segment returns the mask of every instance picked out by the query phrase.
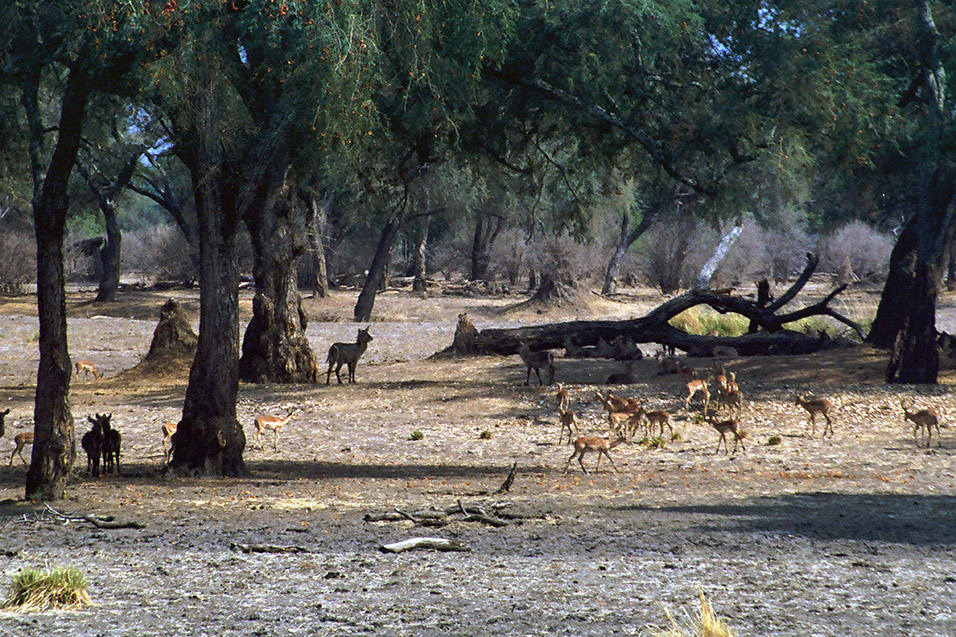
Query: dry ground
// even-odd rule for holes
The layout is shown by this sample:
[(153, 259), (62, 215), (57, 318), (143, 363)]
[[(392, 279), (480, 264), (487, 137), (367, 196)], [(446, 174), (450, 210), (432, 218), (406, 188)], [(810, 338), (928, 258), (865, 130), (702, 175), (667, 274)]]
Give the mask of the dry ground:
[[(241, 386), (239, 413), (251, 441), (253, 417), (295, 405), (303, 409), (283, 432), (278, 451), (247, 448), (248, 480), (162, 478), (160, 422), (179, 417), (186, 379), (180, 372), (149, 379), (123, 374), (145, 353), (164, 295), (132, 292), (112, 307), (93, 306), (86, 291), (69, 299), (71, 354), (95, 361), (107, 378), (73, 383), (72, 402), (78, 433), (87, 430), (86, 415), (109, 411), (124, 437), (122, 473), (92, 480), (81, 460), (61, 510), (143, 522), (144, 529), (105, 530), (59, 520), (23, 498), (24, 465), (0, 466), (0, 566), (5, 582), (23, 566), (76, 565), (87, 574), (96, 606), (86, 611), (0, 616), (0, 634), (21, 635), (563, 634), (572, 635), (647, 634), (666, 625), (665, 607), (681, 617), (692, 610), (700, 588), (741, 635), (956, 635), (956, 432), (944, 427), (942, 448), (917, 449), (898, 405), (903, 396), (940, 410), (948, 423), (956, 419), (951, 387), (888, 387), (881, 382), (886, 355), (864, 349), (822, 355), (741, 359), (732, 363), (745, 394), (746, 452), (714, 455), (717, 433), (681, 409), (677, 377), (657, 377), (651, 361), (638, 365), (639, 384), (613, 390), (676, 412), (680, 438), (655, 451), (636, 445), (612, 450), (617, 468), (585, 476), (577, 465), (562, 474), (571, 448), (560, 444), (552, 388), (523, 387), (524, 371), (516, 357), (482, 357), (461, 361), (423, 360), (450, 343), (457, 313), (465, 310), (479, 328), (592, 316), (637, 317), (661, 300), (651, 292), (546, 311), (507, 311), (517, 297), (488, 299), (386, 293), (377, 301), (372, 344), (352, 386)], [(33, 298), (0, 300), (0, 406), (13, 409), (0, 455), (12, 450), (11, 436), (30, 423), (37, 352)], [(462, 521), (439, 529), (415, 528), (412, 522), (364, 522), (365, 514), (453, 506), (458, 500), (490, 509), (496, 501), (524, 520), (501, 529)], [(573, 404), (595, 432), (603, 429), (595, 393), (619, 363), (558, 359), (558, 378), (570, 387)], [(333, 340), (353, 339), (357, 326), (347, 321), (356, 295), (338, 292), (331, 300), (308, 301), (310, 339), (319, 353)], [(833, 439), (809, 438), (804, 414), (791, 402), (795, 389), (833, 398), (840, 405)], [(423, 534), (460, 539), (471, 552), (382, 554), (378, 545)], [(285, 554), (243, 553), (240, 543), (299, 547), (303, 552)], [(510, 494), (484, 495), (500, 485), (513, 461), (520, 469)], [(848, 304), (871, 305), (873, 292), (857, 292)], [(195, 294), (175, 293), (191, 309), (198, 307)], [(947, 297), (945, 320), (954, 316)]]

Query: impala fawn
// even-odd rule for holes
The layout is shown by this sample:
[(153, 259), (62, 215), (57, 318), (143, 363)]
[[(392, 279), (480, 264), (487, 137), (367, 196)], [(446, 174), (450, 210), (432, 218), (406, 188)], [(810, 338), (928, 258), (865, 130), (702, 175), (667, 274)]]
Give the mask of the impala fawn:
[(595, 471), (599, 469), (600, 460), (602, 455), (606, 457), (616, 472), (618, 470), (608, 452), (617, 446), (626, 441), (624, 436), (619, 436), (614, 440), (603, 438), (587, 436), (583, 436), (574, 440), (574, 451), (568, 460), (565, 467), (564, 474), (568, 472), (571, 462), (577, 457), (584, 473), (588, 474), (583, 462), (583, 456), (588, 452), (594, 452), (598, 454), (598, 459), (596, 464)]
[(794, 397), (795, 404), (804, 408), (809, 414), (812, 430), (811, 437), (815, 437), (815, 418), (818, 413), (822, 415), (826, 422), (823, 432), (823, 437), (825, 437), (828, 429), (832, 438), (833, 432), (833, 427), (830, 412), (834, 410), (834, 406), (832, 402), (825, 398), (818, 398), (807, 400), (803, 395), (795, 394)]
[[(914, 423), (913, 434), (915, 444), (919, 446), (923, 437), (922, 432), (924, 428), (926, 432), (926, 448), (931, 447), (932, 429), (935, 427), (937, 435), (937, 447), (941, 446), (941, 438), (938, 413), (932, 408), (923, 409), (915, 412), (908, 411), (906, 400), (901, 400), (901, 406), (904, 412), (904, 421), (908, 420)], [(908, 404), (912, 406), (912, 400)]]
[(556, 398), (558, 405), (559, 412), (564, 412), (569, 408), (570, 400), (569, 392), (564, 388), (562, 383), (557, 383), (558, 390), (556, 394)]
[(90, 373), (92, 373), (95, 379), (99, 379), (100, 375), (95, 365), (91, 362), (87, 360), (77, 360), (74, 365), (75, 369), (75, 376), (79, 379), (81, 372), (83, 372), (87, 378)]
[(32, 445), (34, 441), (34, 432), (24, 432), (15, 435), (14, 437), (15, 447), (10, 459), (9, 465), (12, 466), (14, 458), (19, 455), (24, 464), (28, 464), (22, 454), (23, 448), (27, 445)]
[(718, 453), (722, 441), (725, 447), (725, 452), (730, 453), (726, 438), (726, 434), (730, 432), (734, 435), (735, 443), (733, 453), (736, 453), (737, 444), (739, 443), (744, 452), (745, 448), (743, 441), (743, 436), (739, 430), (739, 420), (732, 418), (722, 421), (717, 421), (715, 418), (709, 417), (708, 420), (715, 430), (720, 433), (720, 438), (714, 454)]
[(568, 434), (567, 443), (571, 443), (574, 431), (581, 433), (577, 423), (577, 414), (573, 411), (562, 409), (560, 411), (560, 424), (561, 426), (559, 442), (564, 440), (564, 432), (566, 428)]
[(254, 441), (259, 444), (260, 449), (264, 450), (261, 435), (263, 431), (274, 430), (274, 449), (278, 452), (278, 442), (281, 428), (285, 426), (292, 419), (295, 409), (289, 409), (286, 417), (266, 416), (258, 416), (255, 420), (256, 431), (254, 435)]

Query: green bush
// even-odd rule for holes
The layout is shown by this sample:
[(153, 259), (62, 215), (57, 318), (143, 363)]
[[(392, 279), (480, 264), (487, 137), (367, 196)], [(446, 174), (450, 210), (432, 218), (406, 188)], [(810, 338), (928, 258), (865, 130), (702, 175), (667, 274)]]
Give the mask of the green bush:
[(93, 604), (87, 591), (88, 583), (80, 571), (73, 567), (44, 570), (29, 568), (21, 570), (11, 581), (11, 593), (4, 604), (4, 608), (25, 611), (52, 608), (74, 608)]

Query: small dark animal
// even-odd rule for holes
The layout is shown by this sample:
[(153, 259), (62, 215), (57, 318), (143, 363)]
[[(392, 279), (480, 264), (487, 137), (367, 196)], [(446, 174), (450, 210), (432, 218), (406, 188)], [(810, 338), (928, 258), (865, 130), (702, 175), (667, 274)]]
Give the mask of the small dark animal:
[(327, 360), (328, 365), (327, 376), (327, 386), (330, 381), (330, 376), (334, 367), (338, 382), (341, 385), (340, 371), (343, 365), (348, 365), (348, 383), (355, 383), (355, 368), (360, 357), (364, 354), (368, 345), (373, 339), (369, 332), (370, 328), (358, 329), (357, 342), (353, 343), (335, 343), (330, 347)]
[(102, 453), (104, 473), (112, 473), (115, 467), (116, 473), (120, 473), (120, 465), (121, 435), (117, 430), (112, 428), (110, 422), (112, 414), (98, 415), (97, 416), (101, 424), (103, 439)]
[(88, 432), (84, 434), (81, 440), (81, 444), (87, 455), (88, 463), (88, 471), (94, 478), (99, 476), (100, 461), (103, 449), (103, 437), (102, 428), (98, 414), (96, 418), (88, 415), (88, 419), (92, 425), (92, 429)]

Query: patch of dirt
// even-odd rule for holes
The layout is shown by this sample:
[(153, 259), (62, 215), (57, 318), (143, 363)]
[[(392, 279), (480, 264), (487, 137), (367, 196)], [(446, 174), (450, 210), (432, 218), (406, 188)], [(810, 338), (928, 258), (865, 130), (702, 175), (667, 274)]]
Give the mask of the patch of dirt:
[[(516, 356), (429, 361), (425, 358), (451, 343), (458, 312), (466, 311), (478, 328), (591, 317), (639, 317), (661, 300), (644, 290), (613, 302), (596, 297), (592, 307), (516, 315), (500, 312), (520, 297), (474, 298), (386, 293), (376, 303), (372, 345), (358, 367), (356, 385), (241, 385), (238, 411), (251, 441), (254, 416), (302, 409), (283, 430), (277, 452), (266, 434), (264, 450), (247, 447), (248, 479), (186, 479), (161, 476), (161, 422), (180, 419), (187, 367), (160, 375), (122, 374), (145, 356), (165, 294), (137, 294), (127, 315), (122, 300), (108, 310), (88, 305), (89, 295), (70, 297), (70, 352), (94, 361), (108, 378), (73, 383), (72, 403), (78, 436), (87, 429), (86, 415), (107, 412), (123, 435), (122, 474), (91, 479), (81, 458), (61, 510), (142, 522), (145, 528), (108, 530), (61, 520), (22, 498), (25, 468), (19, 461), (0, 470), (0, 565), (6, 581), (23, 566), (76, 565), (87, 574), (95, 607), (85, 611), (0, 616), (0, 634), (214, 634), (219, 635), (354, 634), (651, 634), (650, 627), (667, 627), (665, 607), (681, 617), (694, 611), (700, 588), (740, 635), (956, 635), (956, 477), (954, 428), (943, 428), (942, 447), (917, 448), (898, 404), (903, 397), (938, 410), (948, 425), (954, 418), (952, 386), (905, 387), (882, 384), (886, 354), (865, 347), (810, 356), (749, 358), (730, 361), (746, 399), (742, 419), (746, 451), (714, 454), (719, 435), (684, 405), (678, 376), (657, 376), (653, 361), (638, 362), (636, 385), (607, 387), (604, 381), (620, 362), (557, 359), (557, 379), (565, 384), (588, 432), (604, 433), (607, 426), (594, 392), (611, 390), (672, 411), (679, 436), (659, 449), (623, 444), (610, 452), (618, 468), (584, 474), (576, 462), (563, 474), (572, 449), (560, 442), (553, 387), (523, 386), (524, 368)], [(0, 406), (12, 408), (0, 454), (12, 451), (11, 437), (30, 425), (36, 364), (35, 313), (29, 303), (0, 301)], [(496, 502), (517, 518), (503, 528), (459, 520), (437, 530), (405, 521), (365, 522), (365, 514), (453, 507), (459, 501), (491, 511)], [(357, 326), (348, 321), (356, 294), (336, 292), (330, 299), (306, 301), (310, 339), (320, 359), (332, 341), (354, 339)], [(830, 397), (838, 405), (833, 438), (809, 437), (806, 413), (792, 403), (795, 391)], [(472, 549), (464, 553), (381, 553), (379, 545), (417, 536), (455, 538)], [(245, 553), (238, 545), (298, 547), (297, 553)], [(516, 461), (519, 470), (510, 493), (492, 495)], [(195, 319), (195, 296), (175, 294)], [(712, 361), (689, 359), (688, 364), (708, 367)], [(849, 303), (869, 303), (862, 294)]]

